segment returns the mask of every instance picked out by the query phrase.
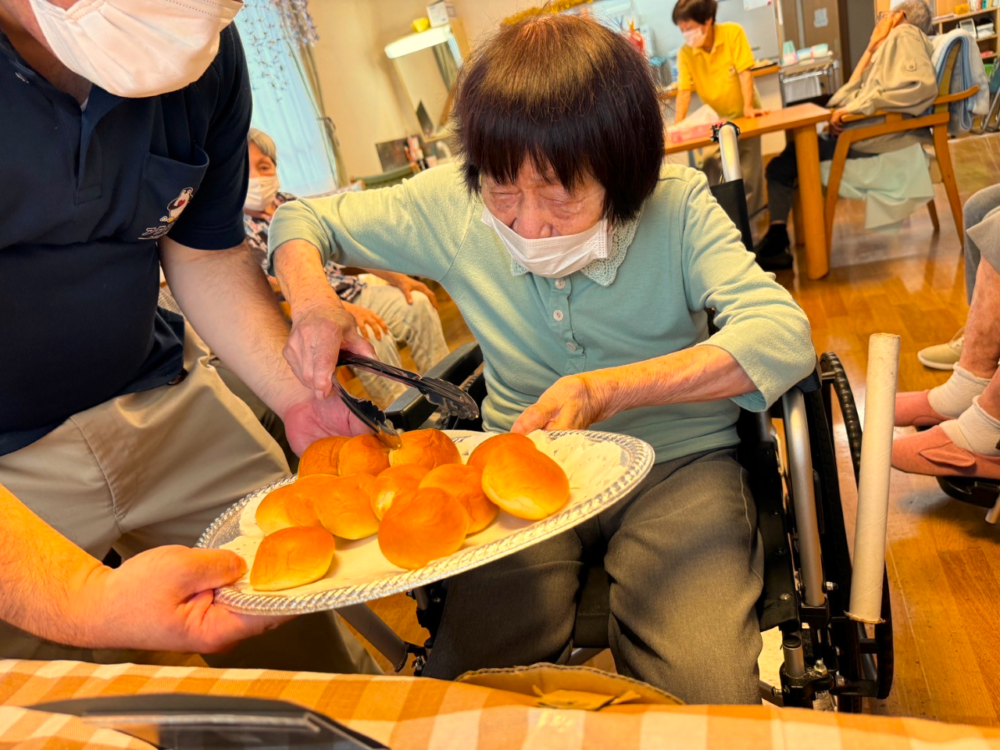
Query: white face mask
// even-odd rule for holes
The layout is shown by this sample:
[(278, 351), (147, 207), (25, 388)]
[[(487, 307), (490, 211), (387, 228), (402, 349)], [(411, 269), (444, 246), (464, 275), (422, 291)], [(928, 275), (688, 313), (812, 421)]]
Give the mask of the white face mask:
[(130, 98), (148, 97), (178, 90), (199, 79), (218, 53), (220, 32), (231, 23), (244, 5), (236, 0), (186, 0), (179, 2), (164, 0), (79, 0), (67, 11), (52, 4), (47, 0), (29, 0), (45, 38), (56, 57), (72, 71), (112, 94)]
[(706, 36), (705, 30), (700, 27), (682, 32), (685, 42), (689, 47), (694, 48), (700, 47), (704, 41)]
[(279, 190), (279, 180), (277, 176), (249, 178), (247, 197), (245, 201), (245, 208), (251, 211), (263, 212), (271, 207)]
[(537, 239), (525, 239), (497, 218), (484, 206), (481, 221), (496, 232), (512, 258), (531, 273), (548, 278), (563, 278), (583, 268), (593, 261), (608, 258), (608, 224), (605, 218), (589, 229), (577, 234)]

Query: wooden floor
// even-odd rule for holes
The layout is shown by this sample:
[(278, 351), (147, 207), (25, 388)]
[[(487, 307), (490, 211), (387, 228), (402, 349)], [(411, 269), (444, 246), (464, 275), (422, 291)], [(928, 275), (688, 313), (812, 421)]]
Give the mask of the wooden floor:
[[(946, 498), (933, 480), (893, 472), (887, 558), (895, 626), (896, 678), (891, 698), (870, 707), (876, 713), (1000, 727), (1000, 529), (984, 523), (984, 511)], [(842, 358), (862, 410), (868, 338), (873, 332), (892, 332), (901, 335), (900, 390), (924, 389), (945, 381), (946, 374), (925, 370), (915, 359), (917, 349), (948, 340), (964, 322), (966, 311), (961, 247), (942, 186), (936, 196), (942, 231), (935, 235), (926, 210), (912, 216), (897, 237), (868, 233), (863, 229), (864, 204), (842, 201), (834, 236), (831, 275), (820, 281), (810, 281), (790, 271), (778, 275), (810, 316), (817, 351), (834, 351)], [(1000, 181), (1000, 135), (963, 139), (951, 144), (963, 200), (979, 189)], [(376, 603), (375, 608), (401, 635), (418, 642), (424, 637), (413, 619), (414, 603), (402, 596)], [(471, 338), (453, 304), (445, 303), (441, 314), (452, 346)], [(846, 450), (841, 450), (841, 473), (848, 518), (854, 514), (855, 502)], [(846, 445), (841, 429), (838, 439), (840, 449)]]

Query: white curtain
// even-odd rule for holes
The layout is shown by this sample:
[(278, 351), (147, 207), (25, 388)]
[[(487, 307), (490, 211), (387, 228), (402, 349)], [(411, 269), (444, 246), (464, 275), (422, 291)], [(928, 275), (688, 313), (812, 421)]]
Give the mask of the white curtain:
[(278, 150), (278, 172), (282, 190), (303, 197), (327, 193), (337, 188), (338, 178), (332, 144), (324, 116), (304, 73), (300, 56), (300, 45), (308, 43), (286, 17), (287, 10), (271, 0), (248, 0), (236, 21), (245, 49), (250, 75), (253, 98), (252, 124), (272, 137)]

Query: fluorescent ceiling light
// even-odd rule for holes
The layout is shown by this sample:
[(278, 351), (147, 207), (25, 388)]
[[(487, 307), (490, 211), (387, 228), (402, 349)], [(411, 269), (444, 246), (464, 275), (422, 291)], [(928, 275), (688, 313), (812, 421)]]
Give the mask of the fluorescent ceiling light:
[(385, 52), (389, 58), (394, 59), (444, 43), (450, 42), (453, 37), (450, 26), (446, 25), (429, 29), (425, 31), (408, 35), (389, 44), (385, 48)]

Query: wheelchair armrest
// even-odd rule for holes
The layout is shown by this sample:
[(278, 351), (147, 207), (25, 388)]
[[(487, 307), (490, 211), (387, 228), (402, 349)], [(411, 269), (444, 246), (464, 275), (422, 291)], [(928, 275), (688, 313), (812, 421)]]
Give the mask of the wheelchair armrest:
[(792, 387), (804, 394), (819, 391), (822, 383), (819, 371), (817, 366), (812, 373), (794, 386)]
[[(477, 342), (470, 342), (459, 347), (426, 372), (424, 376), (443, 380), (460, 386), (483, 361), (482, 352)], [(409, 388), (385, 410), (386, 416), (397, 429), (406, 431), (418, 429), (437, 409), (416, 388)]]

